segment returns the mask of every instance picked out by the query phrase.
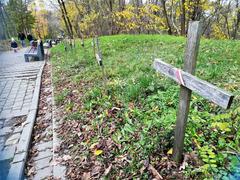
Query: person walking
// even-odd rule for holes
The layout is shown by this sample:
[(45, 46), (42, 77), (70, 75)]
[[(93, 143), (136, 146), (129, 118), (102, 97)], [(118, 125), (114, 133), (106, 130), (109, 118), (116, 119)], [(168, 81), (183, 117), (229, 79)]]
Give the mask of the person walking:
[(18, 48), (18, 44), (17, 43), (14, 39), (15, 38), (11, 38), (11, 47), (14, 51), (16, 53)]
[(29, 33), (27, 33), (27, 38), (30, 44), (31, 47), (33, 44), (33, 40), (34, 42), (33, 36)]
[(18, 38), (21, 42), (22, 47), (25, 47), (25, 41), (26, 37), (24, 33), (23, 32), (19, 32), (18, 34)]

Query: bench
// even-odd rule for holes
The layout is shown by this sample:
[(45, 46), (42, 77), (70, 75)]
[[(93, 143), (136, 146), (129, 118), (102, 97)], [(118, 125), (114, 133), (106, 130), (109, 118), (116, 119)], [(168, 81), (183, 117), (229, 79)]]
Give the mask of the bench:
[(34, 45), (27, 49), (24, 54), (25, 62), (29, 62), (29, 57), (33, 57), (38, 59), (39, 60), (44, 60), (44, 55), (43, 46), (41, 50), (41, 43), (37, 43), (37, 46), (34, 46)]

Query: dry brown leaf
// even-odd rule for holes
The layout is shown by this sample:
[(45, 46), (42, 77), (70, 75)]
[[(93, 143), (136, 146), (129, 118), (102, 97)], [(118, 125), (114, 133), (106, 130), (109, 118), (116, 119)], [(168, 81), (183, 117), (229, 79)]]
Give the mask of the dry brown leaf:
[(112, 163), (106, 170), (105, 168), (104, 176), (107, 176), (110, 172), (112, 168)]
[(127, 156), (129, 154), (123, 154), (125, 155), (121, 155), (115, 158), (116, 161), (117, 159), (117, 162), (121, 161), (122, 162), (126, 160), (127, 161), (128, 161)]
[(69, 155), (65, 155), (61, 158), (65, 161), (67, 161), (71, 159), (71, 156)]
[(188, 158), (188, 155), (185, 155), (184, 158), (183, 162), (181, 166), (179, 168), (180, 171), (185, 169), (188, 164), (187, 162)]
[(35, 167), (31, 167), (27, 173), (27, 176), (31, 176), (35, 174)]
[(82, 176), (82, 180), (89, 180), (91, 177), (90, 172), (85, 172)]
[(143, 174), (146, 168), (144, 165), (140, 170), (140, 173)]
[(92, 176), (95, 176), (100, 174), (102, 167), (99, 165), (94, 166), (92, 169), (92, 173), (91, 171)]
[(156, 179), (159, 180), (163, 179), (163, 178), (154, 167), (150, 164), (149, 164), (148, 168), (149, 172), (150, 170), (151, 172)]

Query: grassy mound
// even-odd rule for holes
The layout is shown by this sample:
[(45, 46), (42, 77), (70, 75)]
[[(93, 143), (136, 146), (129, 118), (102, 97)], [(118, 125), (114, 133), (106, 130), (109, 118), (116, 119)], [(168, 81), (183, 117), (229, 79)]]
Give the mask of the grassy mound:
[(240, 42), (234, 41), (201, 40), (196, 72), (197, 76), (231, 92), (236, 96), (231, 110), (224, 110), (207, 101), (195, 94), (192, 97), (190, 112), (187, 126), (185, 142), (184, 166), (179, 169), (175, 163), (171, 161), (171, 157), (178, 99), (179, 87), (176, 83), (162, 75), (156, 73), (152, 67), (153, 59), (158, 57), (175, 66), (181, 68), (183, 63), (185, 44), (186, 38), (163, 35), (120, 35), (116, 36), (100, 37), (100, 43), (107, 80), (104, 80), (102, 72), (95, 59), (90, 39), (86, 40), (84, 49), (78, 41), (74, 49), (64, 52), (63, 43), (52, 49), (53, 76), (55, 89), (55, 99), (61, 111), (61, 116), (65, 119), (64, 124), (60, 132), (65, 141), (61, 148), (70, 152), (72, 159), (65, 163), (69, 164), (68, 177), (91, 176), (97, 178), (101, 177), (138, 178), (158, 177), (156, 170), (165, 178), (176, 178), (223, 177), (227, 178), (237, 176), (239, 170), (240, 134), (239, 128), (240, 122), (240, 60), (239, 56), (240, 48)]

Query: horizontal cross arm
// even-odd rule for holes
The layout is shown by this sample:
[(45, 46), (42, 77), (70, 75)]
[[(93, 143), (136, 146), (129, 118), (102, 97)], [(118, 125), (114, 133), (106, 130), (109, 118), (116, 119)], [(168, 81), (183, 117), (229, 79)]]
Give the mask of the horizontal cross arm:
[[(182, 71), (181, 71), (183, 82), (184, 80), (184, 86), (189, 89), (198, 94), (206, 99), (211, 101), (220, 106), (226, 109), (230, 108), (231, 105), (234, 97), (232, 94), (225, 91), (217, 87), (186, 72)], [(176, 68), (171, 65), (166, 63), (159, 59), (155, 59), (153, 67), (159, 72), (162, 73), (177, 82), (179, 81), (176, 75)]]

